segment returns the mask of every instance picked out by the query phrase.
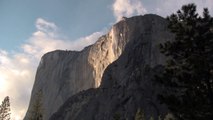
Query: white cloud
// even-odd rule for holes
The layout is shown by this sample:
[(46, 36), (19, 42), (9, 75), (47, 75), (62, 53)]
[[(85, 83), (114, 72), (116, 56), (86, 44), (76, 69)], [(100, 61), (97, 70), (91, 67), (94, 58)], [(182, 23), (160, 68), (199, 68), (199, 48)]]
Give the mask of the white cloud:
[(36, 22), (36, 28), (40, 31), (42, 31), (48, 33), (53, 32), (57, 30), (57, 26), (53, 23), (52, 22), (48, 22), (41, 18), (38, 18)]
[[(211, 0), (178, 0), (178, 2), (175, 0), (157, 0), (157, 1), (153, 3), (155, 4), (151, 6), (151, 7), (155, 7), (155, 11), (150, 11), (148, 12), (152, 12), (165, 17), (173, 13), (177, 13), (175, 12), (179, 9), (181, 9), (182, 5), (188, 4), (191, 3), (195, 3), (197, 6), (197, 10), (199, 14), (202, 14), (203, 10), (203, 8), (206, 8), (207, 7), (212, 15), (213, 15), (213, 1)], [(152, 9), (150, 8), (147, 10)]]
[(134, 15), (139, 15), (143, 14), (147, 12), (146, 8), (145, 8), (140, 0), (115, 0), (113, 5), (112, 7), (114, 15), (115, 16), (117, 21), (121, 20), (121, 19), (123, 16), (128, 17), (130, 17)]
[(104, 32), (96, 32), (88, 36), (84, 37), (78, 39), (73, 41), (61, 39), (65, 36), (61, 36), (58, 31), (58, 27), (53, 23), (46, 21), (42, 18), (38, 18), (35, 25), (37, 29), (32, 35), (27, 42), (21, 46), (22, 52), (9, 53), (3, 50), (0, 50), (0, 103), (4, 98), (6, 96), (10, 96), (11, 100), (12, 118), (14, 120), (21, 120), (24, 116), (27, 109), (32, 87), (33, 86), (36, 69), (42, 55), (50, 51), (58, 49), (67, 50), (65, 49), (74, 50), (81, 50), (86, 46), (94, 43)]

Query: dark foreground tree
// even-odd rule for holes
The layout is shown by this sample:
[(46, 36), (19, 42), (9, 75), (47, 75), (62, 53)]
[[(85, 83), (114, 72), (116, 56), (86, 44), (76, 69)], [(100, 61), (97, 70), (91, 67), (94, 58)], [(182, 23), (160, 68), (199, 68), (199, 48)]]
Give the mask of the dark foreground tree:
[(176, 14), (173, 14), (167, 18), (169, 22), (169, 28), (175, 36), (175, 41), (169, 41), (165, 43), (160, 45), (162, 53), (169, 57), (168, 58), (163, 74), (156, 76), (157, 80), (168, 90), (163, 92), (165, 93), (160, 94), (160, 99), (163, 103), (167, 104), (170, 110), (174, 115), (176, 119), (183, 120), (213, 120), (213, 18), (211, 17), (207, 8), (205, 8), (203, 12), (203, 16), (199, 16), (196, 10), (196, 5), (192, 4), (188, 4), (183, 6)]
[(0, 120), (10, 120), (10, 113), (11, 115), (10, 110), (10, 101), (8, 96), (6, 97), (5, 98), (0, 106)]
[(43, 94), (42, 90), (39, 90), (36, 94), (36, 96), (33, 106), (29, 119), (30, 120), (43, 120), (43, 106), (42, 102)]

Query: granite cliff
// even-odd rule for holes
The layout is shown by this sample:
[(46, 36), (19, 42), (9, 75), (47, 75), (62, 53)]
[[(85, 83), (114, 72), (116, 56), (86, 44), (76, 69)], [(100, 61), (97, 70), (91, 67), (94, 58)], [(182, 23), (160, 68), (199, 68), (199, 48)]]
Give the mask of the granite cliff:
[(153, 15), (144, 15), (130, 18), (123, 22), (127, 24), (133, 23), (137, 24), (134, 29), (134, 34), (128, 41), (126, 45), (124, 50), (119, 58), (107, 67), (103, 75), (101, 84), (99, 88), (94, 89), (90, 89), (86, 91), (81, 92), (69, 98), (51, 118), (50, 120), (113, 120), (119, 117), (120, 120), (128, 119), (129, 120), (133, 120), (138, 110), (142, 110), (147, 120), (152, 118), (156, 120), (161, 116), (165, 116), (168, 112), (167, 107), (163, 105), (161, 105), (157, 99), (157, 93), (161, 91), (161, 88), (155, 84), (152, 80), (155, 74), (158, 74), (162, 69), (161, 65), (165, 63), (166, 58), (160, 53), (159, 48), (159, 44), (169, 40), (173, 40), (173, 35), (168, 31), (167, 26), (167, 21), (163, 18), (159, 16)]
[(148, 118), (151, 116), (157, 119), (158, 116), (167, 113), (167, 108), (159, 103), (156, 98), (156, 95), (161, 89), (152, 82), (153, 75), (161, 69), (160, 65), (165, 63), (165, 57), (159, 51), (159, 43), (173, 39), (173, 35), (167, 30), (167, 21), (158, 15), (151, 15), (138, 16), (124, 19), (113, 26), (109, 32), (109, 33), (99, 38), (97, 42), (81, 51), (62, 51), (58, 50), (45, 54), (42, 58), (38, 68), (34, 85), (32, 92), (30, 104), (24, 120), (28, 120), (33, 108), (36, 98), (36, 94), (38, 91), (42, 91), (42, 112), (44, 119), (59, 120), (110, 120), (114, 119), (114, 116), (119, 115), (123, 119), (133, 119), (138, 109), (142, 109)]
[(42, 111), (44, 119), (48, 119), (69, 97), (80, 91), (85, 90), (89, 88), (95, 88), (99, 87), (103, 73), (106, 67), (111, 63), (118, 58), (124, 49), (127, 42), (134, 36), (135, 32), (137, 32), (137, 28), (138, 24), (128, 20), (127, 21), (123, 20), (113, 26), (109, 32), (109, 33), (99, 38), (96, 43), (83, 49), (82, 51), (64, 51), (58, 50), (45, 54), (41, 59), (40, 65), (37, 70), (35, 81), (31, 95), (31, 98), (29, 107), (24, 120), (27, 120), (31, 113), (37, 96), (35, 94), (42, 90)]

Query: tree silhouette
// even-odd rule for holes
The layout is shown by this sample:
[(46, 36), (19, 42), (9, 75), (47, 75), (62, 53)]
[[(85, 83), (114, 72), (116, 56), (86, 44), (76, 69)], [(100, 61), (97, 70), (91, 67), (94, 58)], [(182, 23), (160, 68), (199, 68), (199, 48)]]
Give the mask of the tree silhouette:
[(171, 31), (175, 36), (175, 41), (168, 41), (165, 43), (160, 45), (161, 52), (167, 56), (168, 58), (163, 74), (156, 76), (156, 80), (163, 85), (167, 89), (163, 93), (159, 95), (161, 102), (165, 103), (174, 115), (176, 119), (183, 120), (213, 120), (213, 18), (211, 17), (207, 8), (205, 8), (203, 12), (203, 16), (199, 16), (196, 10), (196, 5), (194, 4), (183, 5), (181, 10), (178, 10), (176, 14), (173, 14), (167, 18), (169, 22), (168, 26)]
[(135, 116), (135, 120), (145, 120), (145, 115), (143, 110), (139, 109), (138, 109)]
[(8, 96), (7, 95), (0, 106), (0, 120), (10, 120), (10, 113), (11, 115), (10, 110), (10, 100)]
[(39, 90), (36, 94), (36, 98), (34, 102), (32, 110), (30, 115), (29, 120), (43, 120), (43, 108), (42, 101), (43, 95), (42, 90)]

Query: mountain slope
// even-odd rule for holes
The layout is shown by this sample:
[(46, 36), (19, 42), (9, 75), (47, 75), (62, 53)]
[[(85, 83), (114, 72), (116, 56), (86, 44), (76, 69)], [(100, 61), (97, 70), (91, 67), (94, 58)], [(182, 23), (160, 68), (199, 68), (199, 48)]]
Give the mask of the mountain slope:
[(125, 21), (128, 24), (136, 24), (132, 29), (134, 32), (128, 41), (126, 45), (124, 50), (119, 58), (114, 62), (107, 67), (104, 73), (101, 84), (99, 88), (86, 90), (79, 93), (69, 98), (60, 108), (50, 119), (51, 120), (108, 120), (112, 120), (119, 117), (122, 120), (127, 118), (130, 120), (134, 119), (136, 113), (139, 109), (143, 111), (147, 119), (153, 116), (155, 120), (161, 115), (168, 113), (167, 107), (160, 104), (156, 97), (157, 97), (157, 93), (161, 91), (160, 87), (155, 85), (152, 79), (154, 75), (161, 71), (161, 64), (164, 64), (166, 59), (159, 51), (159, 43), (170, 40), (174, 39), (172, 34), (168, 31), (167, 26), (167, 21), (163, 18), (159, 16), (153, 15), (144, 15), (130, 18)]
[[(149, 27), (143, 27), (154, 17), (161, 20), (162, 18), (152, 15), (147, 15), (126, 19), (121, 21), (113, 26), (109, 32), (109, 33), (99, 38), (97, 42), (81, 51), (64, 51), (58, 50), (45, 54), (42, 58), (39, 66), (37, 70), (35, 81), (33, 88), (29, 107), (24, 120), (28, 120), (32, 113), (34, 108), (33, 107), (36, 102), (38, 92), (42, 92), (41, 100), (42, 106), (41, 105), (42, 110), (43, 118), (48, 119), (53, 113), (57, 111), (60, 106), (70, 97), (75, 94), (83, 90), (86, 90), (90, 88), (96, 88), (100, 86), (102, 76), (105, 68), (119, 57), (123, 51), (126, 45), (129, 41), (134, 39), (140, 37), (143, 32), (144, 35), (148, 31)], [(148, 21), (145, 19), (150, 19)]]

